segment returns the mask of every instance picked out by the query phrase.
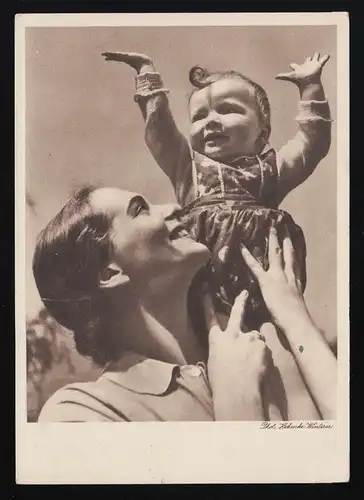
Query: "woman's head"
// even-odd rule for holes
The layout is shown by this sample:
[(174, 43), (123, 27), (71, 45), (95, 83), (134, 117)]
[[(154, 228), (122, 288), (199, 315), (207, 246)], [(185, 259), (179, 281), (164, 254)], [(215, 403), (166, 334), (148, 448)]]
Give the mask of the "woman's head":
[(253, 156), (260, 153), (266, 145), (269, 139), (271, 129), (270, 122), (270, 105), (265, 91), (261, 86), (238, 72), (233, 71), (209, 73), (196, 65), (190, 72), (190, 81), (195, 88), (190, 96), (189, 105), (191, 125), (190, 133), (192, 148), (215, 159), (226, 160), (232, 160), (240, 156)]
[(107, 315), (104, 311), (106, 304), (98, 288), (98, 275), (109, 259), (111, 244), (109, 235), (110, 221), (106, 214), (95, 213), (90, 203), (90, 197), (96, 188), (88, 185), (77, 192), (43, 230), (38, 237), (33, 262), (33, 271), (37, 287), (45, 306), (59, 323), (75, 332), (75, 340), (77, 349), (81, 354), (89, 356), (101, 363), (104, 361), (101, 354), (104, 350), (103, 338), (99, 331), (107, 328), (106, 321)]
[(187, 236), (182, 230), (177, 218), (176, 206), (151, 206), (141, 195), (113, 188), (85, 187), (77, 192), (39, 235), (33, 261), (33, 272), (40, 295), (49, 311), (63, 326), (74, 331), (77, 350), (102, 364), (112, 358), (113, 348), (108, 334), (110, 317), (112, 316), (110, 296), (126, 283), (133, 284), (138, 293), (158, 283), (161, 290), (168, 290), (168, 284), (187, 283), (187, 277), (191, 280), (208, 257), (207, 249)]

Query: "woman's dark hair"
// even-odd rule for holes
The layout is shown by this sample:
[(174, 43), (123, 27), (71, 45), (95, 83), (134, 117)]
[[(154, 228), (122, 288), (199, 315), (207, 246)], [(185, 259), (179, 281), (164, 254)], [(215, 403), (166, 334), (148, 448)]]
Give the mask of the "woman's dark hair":
[(98, 285), (99, 272), (107, 265), (112, 246), (109, 234), (111, 220), (107, 215), (93, 212), (89, 197), (96, 188), (95, 186), (85, 186), (76, 192), (62, 209), (39, 234), (33, 260), (33, 273), (38, 290), (44, 304), (54, 318), (62, 325), (73, 332), (77, 351), (82, 355), (92, 358), (94, 362), (103, 365), (112, 358), (112, 348), (108, 334), (108, 304)]
[(223, 71), (210, 73), (206, 69), (199, 66), (193, 66), (189, 73), (189, 79), (191, 84), (195, 87), (190, 96), (190, 100), (194, 93), (220, 80), (232, 78), (240, 78), (251, 89), (251, 93), (256, 102), (262, 127), (264, 131), (264, 138), (267, 143), (271, 132), (271, 114), (269, 101), (265, 90), (258, 84), (249, 78), (236, 71)]

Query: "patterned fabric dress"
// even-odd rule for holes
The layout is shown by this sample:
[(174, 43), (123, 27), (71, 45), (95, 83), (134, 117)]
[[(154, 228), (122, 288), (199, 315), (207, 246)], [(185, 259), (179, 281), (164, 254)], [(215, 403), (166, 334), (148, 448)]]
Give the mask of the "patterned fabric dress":
[(302, 230), (295, 223), (289, 214), (277, 207), (288, 193), (307, 178), (327, 152), (331, 135), (331, 121), (328, 101), (301, 101), (297, 118), (298, 130), (294, 138), (286, 143), (278, 152), (272, 149), (253, 158), (241, 158), (228, 165), (209, 158), (193, 150), (187, 140), (176, 127), (166, 94), (168, 90), (164, 88), (159, 73), (137, 75), (135, 99), (139, 104), (145, 121), (145, 137), (146, 143), (156, 162), (169, 178), (174, 188), (177, 199), (183, 209), (184, 224), (196, 240), (205, 244), (211, 250), (212, 260), (199, 276), (210, 284), (217, 310), (228, 314), (237, 295), (245, 288), (249, 291), (250, 299), (245, 320), (248, 327), (257, 328), (270, 318), (264, 304), (258, 285), (243, 260), (240, 248), (242, 242), (266, 269), (268, 265), (268, 236), (272, 222), (276, 225), (279, 237), (288, 230), (294, 247), (297, 264), (296, 272), (304, 290), (306, 283), (306, 246)]
[(236, 296), (244, 289), (249, 291), (250, 299), (246, 316), (247, 327), (257, 328), (259, 324), (270, 319), (261, 296), (259, 288), (241, 254), (241, 242), (245, 245), (267, 270), (268, 264), (268, 233), (273, 222), (282, 237), (287, 229), (291, 237), (296, 255), (298, 276), (304, 288), (306, 284), (306, 247), (303, 232), (288, 213), (278, 209), (276, 199), (278, 176), (275, 150), (271, 150), (255, 159), (245, 159), (232, 165), (228, 165), (214, 161), (199, 153), (193, 152), (193, 166), (197, 196), (196, 200), (184, 207), (184, 223), (195, 239), (205, 244), (211, 250), (212, 258), (206, 269), (204, 278), (210, 284), (216, 307), (222, 312), (228, 314)]

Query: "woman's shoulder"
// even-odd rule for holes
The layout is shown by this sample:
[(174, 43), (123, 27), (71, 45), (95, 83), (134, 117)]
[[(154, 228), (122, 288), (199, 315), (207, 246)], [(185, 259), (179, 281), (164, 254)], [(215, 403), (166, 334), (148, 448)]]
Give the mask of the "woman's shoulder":
[(38, 418), (38, 422), (75, 422), (98, 421), (111, 421), (115, 420), (112, 413), (107, 407), (99, 394), (97, 382), (80, 382), (66, 385), (55, 392), (47, 401), (43, 407)]

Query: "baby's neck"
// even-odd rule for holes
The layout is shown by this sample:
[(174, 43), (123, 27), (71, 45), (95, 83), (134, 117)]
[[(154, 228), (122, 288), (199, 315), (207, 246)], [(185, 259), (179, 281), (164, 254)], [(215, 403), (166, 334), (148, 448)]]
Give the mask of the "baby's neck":
[(229, 159), (231, 160), (227, 160), (225, 161), (229, 161), (229, 163), (235, 163), (241, 160), (245, 160), (255, 159), (258, 155), (260, 153), (255, 153), (253, 154), (248, 155), (244, 154), (236, 155), (232, 158)]
[(222, 157), (215, 158), (211, 158), (211, 159), (222, 162), (226, 164), (233, 165), (241, 161), (253, 160), (256, 159), (259, 154), (260, 153), (255, 153), (257, 154), (252, 154), (248, 155), (242, 154), (231, 156), (227, 155)]
[(258, 156), (264, 152), (265, 148), (261, 151), (250, 152), (249, 154), (243, 153), (236, 154), (232, 155), (227, 154), (223, 156), (219, 157), (213, 157), (205, 154), (205, 155), (215, 161), (218, 161), (229, 164), (233, 164), (243, 160), (253, 160), (257, 158)]

